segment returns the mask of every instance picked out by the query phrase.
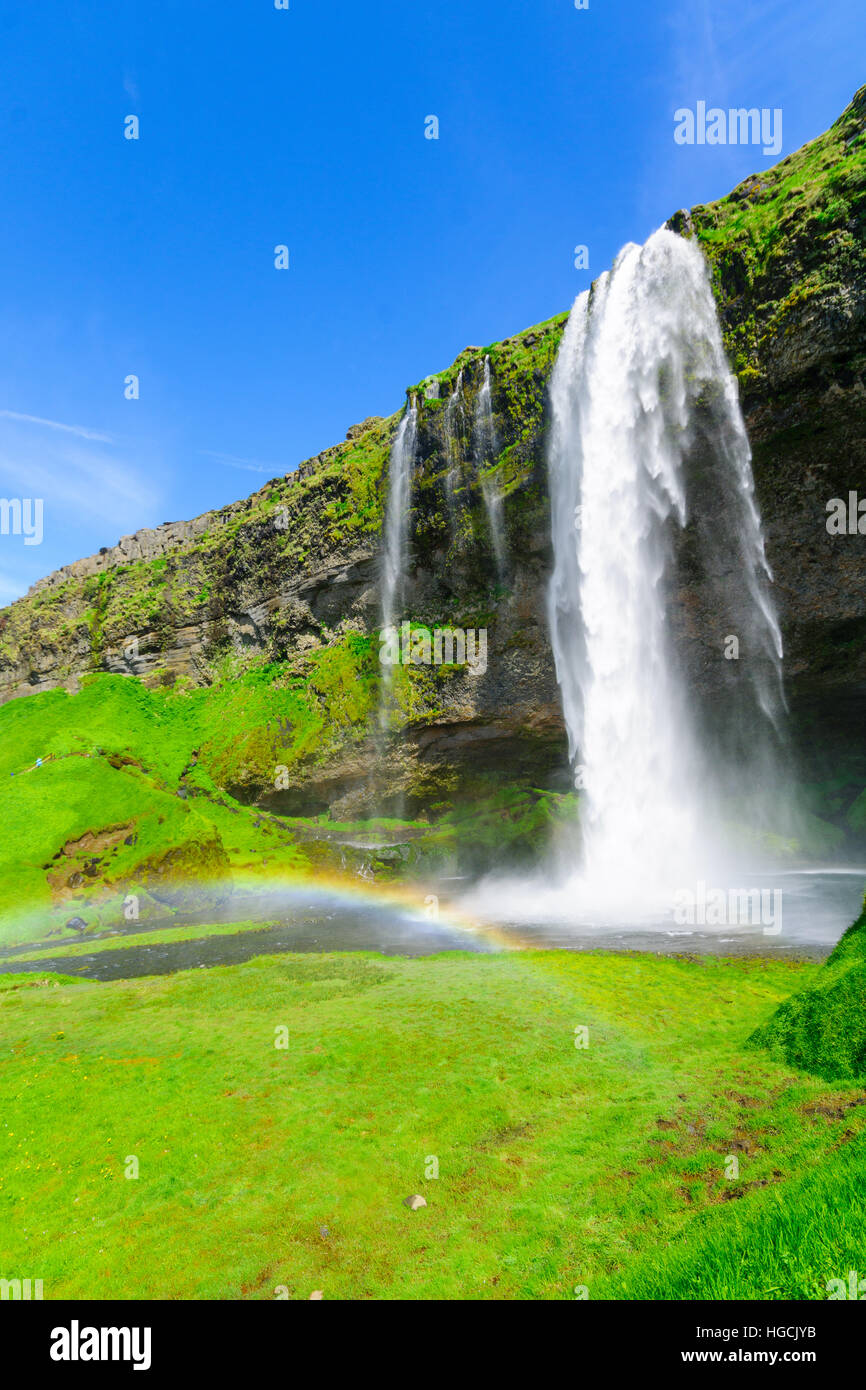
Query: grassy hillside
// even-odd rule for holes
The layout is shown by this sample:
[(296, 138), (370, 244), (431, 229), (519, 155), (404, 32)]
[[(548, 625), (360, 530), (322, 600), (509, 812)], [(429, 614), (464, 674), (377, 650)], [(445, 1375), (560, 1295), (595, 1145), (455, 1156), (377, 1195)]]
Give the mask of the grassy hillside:
[(203, 691), (187, 697), (146, 689), (135, 680), (105, 676), (90, 680), (75, 697), (60, 689), (8, 704), (0, 710), (0, 763), (6, 831), (0, 844), (0, 940), (16, 940), (60, 926), (69, 916), (80, 915), (93, 927), (107, 914), (118, 917), (118, 894), (140, 893), (143, 913), (170, 910), (179, 883), (220, 878), (265, 856), (288, 872), (306, 869), (309, 861), (286, 830), (241, 805), (219, 787), (211, 772), (226, 774), (228, 757), (248, 757), (243, 731), (266, 737), (266, 715), (279, 702), (262, 683), (230, 683), (209, 700)]
[(865, 909), (859, 919), (846, 932), (810, 986), (782, 1004), (770, 1020), (755, 1032), (751, 1041), (791, 1064), (830, 1079), (866, 1078), (866, 913)]
[[(0, 977), (0, 1027), (9, 1047), (0, 1080), (4, 1159), (0, 1173), (0, 1273), (43, 1277), (46, 1297), (272, 1298), (307, 1298), (318, 1288), (326, 1298), (575, 1298), (645, 1297), (826, 1298), (826, 1280), (845, 1276), (862, 1255), (866, 1113), (860, 1088), (822, 1083), (760, 1052), (742, 1053), (742, 1040), (793, 988), (816, 978), (816, 967), (770, 962), (539, 952), (408, 960), (367, 955), (279, 956), (237, 966), (103, 985), (20, 975)], [(409, 1212), (402, 1200), (424, 1194), (427, 1209)], [(574, 1046), (580, 1026), (588, 1028), (588, 1047)], [(274, 1045), (287, 1028), (288, 1048)]]

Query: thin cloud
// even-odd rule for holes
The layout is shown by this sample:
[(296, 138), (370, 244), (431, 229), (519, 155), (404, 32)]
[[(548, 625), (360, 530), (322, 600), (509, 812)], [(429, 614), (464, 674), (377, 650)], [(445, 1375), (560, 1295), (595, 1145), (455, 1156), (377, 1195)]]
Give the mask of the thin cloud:
[[(142, 477), (138, 468), (129, 460), (111, 461), (82, 448), (73, 446), (66, 456), (66, 465), (77, 472), (88, 488), (93, 487), (100, 498), (110, 505), (116, 507), (118, 516), (125, 514), (128, 505), (141, 512), (150, 512), (156, 500), (150, 484)], [(80, 496), (80, 490), (76, 481), (76, 496)]]
[(66, 528), (94, 521), (106, 529), (131, 530), (147, 522), (158, 501), (152, 486), (152, 471), (142, 463), (129, 458), (107, 458), (96, 444), (63, 434), (55, 436), (50, 443), (31, 437), (10, 441), (0, 440), (0, 491), (3, 495), (44, 498), (47, 513), (63, 519)]
[(281, 471), (281, 466), (274, 464), (262, 464), (258, 461), (207, 450), (199, 450), (198, 453), (202, 456), (212, 458), (228, 466), (245, 471), (260, 473), (272, 478)]
[(748, 7), (729, 6), (721, 9), (709, 0), (682, 0), (678, 10), (669, 20), (676, 35), (675, 78), (679, 85), (678, 96), (688, 103), (702, 97), (718, 104), (761, 105), (743, 95), (767, 77), (766, 53), (773, 52), (780, 67), (780, 55), (795, 37), (797, 52), (808, 34), (817, 38), (826, 24), (826, 15), (810, 0), (756, 0)]
[(112, 444), (116, 441), (113, 436), (81, 426), (67, 424), (6, 409), (0, 409), (0, 417), (72, 434), (78, 437), (91, 441)]

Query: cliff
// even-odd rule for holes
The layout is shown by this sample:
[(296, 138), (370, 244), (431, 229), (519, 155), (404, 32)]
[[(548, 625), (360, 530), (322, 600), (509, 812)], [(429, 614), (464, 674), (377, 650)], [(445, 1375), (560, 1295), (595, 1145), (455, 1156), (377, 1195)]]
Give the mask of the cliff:
[[(370, 731), (378, 689), (379, 558), (389, 450), (400, 414), (355, 426), (344, 441), (235, 504), (193, 520), (138, 533), (37, 583), (27, 596), (0, 612), (0, 703), (115, 672), (182, 699), (197, 690), (223, 691), (232, 738), (211, 729), (196, 752), (216, 784), (238, 799), (287, 814), (356, 818), (379, 809), (434, 816), (460, 799), (510, 786), (568, 790), (564, 736), (546, 622), (545, 597), (551, 562), (546, 471), (547, 386), (565, 320), (564, 314), (500, 343), (465, 350), (447, 370), (408, 389), (419, 401), (418, 455), (412, 506), (410, 586), (404, 613), (417, 623), (487, 628), (490, 656), (483, 676), (451, 668), (401, 670), (397, 687), (404, 735), (384, 746)], [(675, 214), (669, 226), (699, 240), (710, 262), (728, 355), (739, 380), (785, 643), (788, 693), (801, 746), (847, 777), (838, 810), (845, 817), (866, 784), (860, 716), (866, 673), (866, 575), (862, 536), (828, 534), (825, 505), (859, 487), (866, 497), (866, 87), (827, 133), (717, 202)], [(689, 553), (700, 540), (694, 521), (682, 535), (673, 618), (686, 667), (707, 702), (725, 694), (707, 620), (719, 598), (691, 575)], [(498, 460), (489, 468), (478, 462), (470, 428), (487, 352), (490, 357)], [(482, 489), (488, 473), (502, 495), (508, 566), (499, 583)], [(444, 425), (447, 402), (462, 368), (466, 419), (453, 446)], [(229, 705), (255, 690), (254, 720)], [(447, 475), (457, 459), (457, 486), (450, 496)]]

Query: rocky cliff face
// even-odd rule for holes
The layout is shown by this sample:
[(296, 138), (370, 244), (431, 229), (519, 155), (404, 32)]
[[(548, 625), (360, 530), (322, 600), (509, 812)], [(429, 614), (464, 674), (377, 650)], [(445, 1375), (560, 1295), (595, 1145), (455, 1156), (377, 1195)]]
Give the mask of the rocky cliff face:
[(864, 159), (865, 87), (826, 135), (801, 149), (764, 175), (754, 175), (720, 203), (692, 210), (691, 225), (711, 260), (728, 353), (740, 380), (741, 396), (754, 456), (754, 471), (785, 640), (786, 676), (790, 697), (803, 731), (820, 723), (822, 738), (844, 728), (844, 740), (863, 745), (860, 729), (866, 678), (866, 535), (828, 533), (827, 503), (859, 490), (859, 499), (866, 497), (866, 163)]
[[(0, 702), (104, 672), (122, 673), (178, 692), (264, 670), (276, 691), (304, 689), (330, 733), (315, 741), (296, 737), (278, 786), (270, 754), (247, 749), (223, 777), (232, 794), (292, 814), (329, 811), (344, 820), (385, 805), (413, 812), (434, 809), (486, 782), (567, 788), (566, 750), (544, 607), (551, 560), (545, 457), (548, 385), (566, 314), (499, 344), (465, 350), (448, 370), (412, 388), (420, 407), (412, 513), (410, 581), (404, 616), (419, 624), (486, 628), (488, 669), (478, 676), (450, 668), (412, 672), (401, 694), (403, 736), (384, 742), (372, 733), (378, 646), (380, 550), (389, 451), (399, 417), (366, 420), (337, 445), (243, 501), (193, 520), (143, 532), (52, 575), (0, 614)], [(787, 681), (796, 721), (812, 741), (843, 728), (843, 751), (863, 746), (858, 717), (866, 684), (866, 536), (828, 534), (826, 504), (866, 485), (866, 97), (864, 88), (828, 133), (714, 204), (675, 214), (673, 229), (699, 239), (709, 260), (729, 357), (739, 378), (786, 647)], [(683, 659), (697, 688), (709, 702), (724, 696), (724, 663), (718, 660), (717, 592), (698, 579), (689, 557), (701, 543), (697, 520), (680, 537), (672, 614)], [(492, 468), (480, 457), (472, 422), (482, 384), (485, 352), (490, 354), (497, 460)], [(483, 489), (491, 478), (502, 497), (508, 572), (498, 577)], [(332, 676), (350, 647), (360, 696), (346, 715), (346, 678)], [(463, 414), (448, 417), (448, 402), (462, 370)]]

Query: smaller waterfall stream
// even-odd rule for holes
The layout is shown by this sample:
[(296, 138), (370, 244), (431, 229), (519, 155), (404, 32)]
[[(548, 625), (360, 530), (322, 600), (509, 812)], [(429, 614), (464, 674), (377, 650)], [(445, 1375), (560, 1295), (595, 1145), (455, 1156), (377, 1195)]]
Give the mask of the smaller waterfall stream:
[[(382, 628), (392, 627), (398, 622), (403, 602), (408, 556), (408, 542), (413, 470), (416, 452), (418, 413), (417, 401), (413, 397), (400, 423), (390, 452), (381, 579)], [(382, 694), (380, 708), (380, 725), (385, 726), (389, 716), (393, 690), (393, 667), (385, 663), (382, 668)]]
[(498, 445), (492, 407), (491, 366), (490, 357), (485, 355), (482, 385), (477, 397), (474, 424), (474, 442), (481, 489), (487, 514), (498, 579), (502, 583), (506, 570), (506, 551), (503, 518), (503, 503), (501, 493), (494, 480), (485, 471), (496, 461), (498, 454)]
[(447, 403), (444, 416), (444, 429), (447, 458), (446, 491), (453, 527), (455, 506), (455, 497), (458, 475), (459, 441), (465, 431), (465, 410), (463, 394), (463, 368), (460, 367), (454, 389)]

